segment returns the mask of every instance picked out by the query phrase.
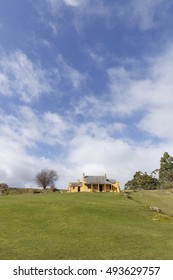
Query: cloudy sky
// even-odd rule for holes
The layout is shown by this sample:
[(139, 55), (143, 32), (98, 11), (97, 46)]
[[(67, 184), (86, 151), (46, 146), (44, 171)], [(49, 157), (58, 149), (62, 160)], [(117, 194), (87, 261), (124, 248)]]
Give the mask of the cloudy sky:
[(34, 175), (43, 168), (56, 169), (59, 175), (58, 187), (66, 188), (69, 181), (73, 181), (81, 178), (83, 172), (88, 175), (101, 175), (106, 173), (109, 178), (115, 178), (120, 181), (122, 187), (133, 175), (137, 171), (150, 172), (159, 167), (159, 161), (164, 152), (173, 153), (173, 16), (173, 0), (39, 0), (0, 0), (0, 159), (0, 181), (15, 187), (35, 187)]

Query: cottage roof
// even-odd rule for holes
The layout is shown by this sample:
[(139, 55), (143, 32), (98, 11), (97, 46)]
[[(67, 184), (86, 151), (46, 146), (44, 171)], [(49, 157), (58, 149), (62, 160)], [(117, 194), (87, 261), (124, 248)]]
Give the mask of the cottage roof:
[(116, 183), (116, 180), (112, 179), (110, 180), (105, 177), (107, 176), (84, 176), (84, 183), (87, 184), (112, 184)]
[(82, 182), (71, 182), (68, 184), (72, 187), (78, 187), (82, 186)]
[(111, 184), (115, 184), (116, 183), (116, 179), (107, 179)]

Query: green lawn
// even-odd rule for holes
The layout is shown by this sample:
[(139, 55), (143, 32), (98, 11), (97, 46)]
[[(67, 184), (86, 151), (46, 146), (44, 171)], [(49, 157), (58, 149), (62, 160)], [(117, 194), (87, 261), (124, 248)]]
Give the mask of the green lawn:
[[(75, 259), (73, 260), (91, 259), (172, 259), (173, 255), (173, 193), (170, 191), (144, 191), (130, 193), (130, 198), (125, 197), (123, 194), (103, 193), (60, 193), (38, 194), (27, 194), (0, 196), (0, 260), (13, 259), (53, 259)], [(161, 207), (165, 214), (158, 214), (148, 210), (149, 205)]]

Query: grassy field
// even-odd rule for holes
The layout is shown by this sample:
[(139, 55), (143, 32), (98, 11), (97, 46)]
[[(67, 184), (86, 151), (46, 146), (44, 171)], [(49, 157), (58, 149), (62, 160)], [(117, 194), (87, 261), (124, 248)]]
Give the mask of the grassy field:
[[(173, 255), (173, 191), (169, 190), (165, 191), (160, 190), (158, 191), (142, 191), (130, 193), (126, 197), (122, 194), (104, 193), (60, 193), (38, 194), (27, 194), (0, 196), (0, 260), (13, 259), (51, 259), (49, 260), (61, 259), (66, 260), (71, 259), (75, 260), (80, 259), (149, 259), (172, 259)], [(156, 213), (148, 210), (149, 205), (160, 207), (163, 213)]]

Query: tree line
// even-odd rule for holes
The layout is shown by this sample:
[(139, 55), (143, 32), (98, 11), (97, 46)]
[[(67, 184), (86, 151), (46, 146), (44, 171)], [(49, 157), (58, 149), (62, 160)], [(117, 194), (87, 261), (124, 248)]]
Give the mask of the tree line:
[[(125, 189), (133, 189), (133, 190), (142, 188), (143, 189), (164, 189), (173, 188), (173, 157), (168, 154), (168, 152), (165, 152), (161, 158), (160, 161), (160, 168), (155, 170), (150, 173), (152, 174), (147, 174), (147, 172), (144, 172), (138, 171), (134, 174), (132, 179), (128, 181), (125, 185)], [(59, 177), (56, 171), (47, 169), (42, 169), (41, 171), (37, 173), (34, 180), (38, 186), (39, 187), (43, 187), (41, 188), (45, 189), (49, 187), (56, 189), (55, 184)]]
[(128, 181), (125, 185), (125, 189), (133, 189), (133, 190), (142, 188), (143, 189), (164, 189), (173, 188), (173, 157), (168, 154), (168, 152), (165, 152), (161, 158), (160, 161), (160, 168), (153, 171), (149, 174), (146, 172), (137, 171), (134, 175), (132, 179)]
[[(152, 174), (147, 174), (147, 172), (144, 172), (138, 171), (134, 174), (132, 179), (128, 181), (125, 185), (125, 189), (134, 189), (132, 190), (139, 189), (164, 189), (173, 188), (173, 157), (168, 154), (168, 152), (165, 152), (161, 158), (160, 161), (160, 168), (155, 170), (150, 173)], [(56, 171), (54, 170), (44, 169), (37, 173), (35, 177), (35, 181), (39, 187), (41, 187), (44, 189), (49, 186), (50, 187), (55, 187), (55, 183), (58, 179), (58, 175)]]

